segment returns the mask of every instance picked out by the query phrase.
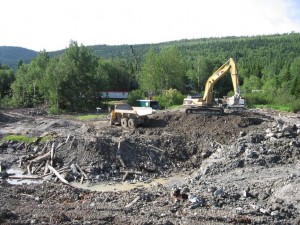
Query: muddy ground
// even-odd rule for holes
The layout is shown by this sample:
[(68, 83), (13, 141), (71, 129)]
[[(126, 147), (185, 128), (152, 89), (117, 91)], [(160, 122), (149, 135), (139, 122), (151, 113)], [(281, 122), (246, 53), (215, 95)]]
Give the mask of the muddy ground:
[[(168, 111), (158, 111), (152, 115), (150, 127), (142, 127), (132, 130), (109, 125), (105, 113), (101, 113), (98, 118), (88, 121), (80, 121), (76, 115), (51, 116), (38, 111), (25, 109), (4, 111), (0, 115), (0, 138), (10, 134), (21, 134), (29, 136), (52, 136), (47, 142), (42, 142), (38, 139), (31, 144), (16, 142), (1, 142), (0, 147), (1, 175), (0, 196), (0, 224), (169, 224), (300, 224), (300, 114), (283, 114), (268, 110), (249, 110), (239, 115), (229, 114), (221, 116), (185, 115), (183, 109)], [(20, 181), (25, 179), (11, 179), (17, 175), (9, 172), (11, 168), (21, 170), (23, 175), (37, 178), (40, 183), (20, 184), (11, 184), (11, 180)], [(51, 163), (68, 184), (63, 183), (55, 174), (49, 174), (46, 163)], [(36, 158), (49, 154), (45, 161)], [(56, 150), (50, 158), (51, 149)], [(100, 185), (96, 192), (92, 188)], [(110, 188), (101, 189), (105, 185)]]

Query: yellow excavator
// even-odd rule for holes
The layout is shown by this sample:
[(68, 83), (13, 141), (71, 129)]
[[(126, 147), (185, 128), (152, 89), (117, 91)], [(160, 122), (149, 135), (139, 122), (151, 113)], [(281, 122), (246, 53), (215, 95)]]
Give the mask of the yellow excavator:
[[(239, 80), (237, 71), (236, 64), (232, 58), (231, 58), (225, 63), (210, 76), (207, 81), (205, 87), (204, 93), (202, 98), (200, 97), (194, 98), (190, 96), (184, 99), (183, 105), (187, 107), (186, 112), (188, 114), (194, 113), (195, 114), (221, 115), (224, 113), (224, 110), (236, 112), (237, 111), (243, 111), (245, 108), (245, 100), (240, 97), (240, 91)], [(213, 95), (213, 90), (214, 86), (219, 79), (226, 75), (228, 71), (230, 71), (233, 87), (234, 92), (234, 96), (230, 97), (225, 96), (223, 99), (215, 99)]]

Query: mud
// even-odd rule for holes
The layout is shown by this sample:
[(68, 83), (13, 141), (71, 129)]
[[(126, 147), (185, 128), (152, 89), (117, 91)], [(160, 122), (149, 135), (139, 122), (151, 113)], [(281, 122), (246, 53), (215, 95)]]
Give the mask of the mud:
[[(106, 116), (101, 115), (96, 119), (89, 121), (79, 121), (75, 115), (50, 116), (43, 112), (32, 109), (3, 111), (0, 115), (0, 138), (10, 134), (22, 134), (30, 136), (39, 136), (52, 135), (52, 140), (47, 143), (36, 143), (28, 146), (21, 143), (2, 141), (0, 145), (1, 177), (0, 196), (0, 224), (300, 224), (300, 193), (300, 114), (285, 114), (267, 110), (249, 110), (239, 115), (229, 114), (222, 116), (184, 115), (184, 109), (157, 112), (151, 116), (151, 127), (142, 127), (132, 130), (109, 125)], [(77, 185), (65, 185), (53, 174), (43, 178), (43, 184), (34, 183), (14, 185), (9, 183), (7, 171), (12, 168), (18, 168), (28, 175), (27, 167), (31, 156), (64, 143), (55, 153), (53, 167), (58, 170), (64, 167), (70, 168), (61, 174), (67, 181)], [(74, 165), (78, 165), (87, 177), (74, 170)], [(43, 170), (35, 175), (42, 176)], [(126, 188), (118, 190), (123, 184)], [(24, 162), (20, 168), (20, 159)]]

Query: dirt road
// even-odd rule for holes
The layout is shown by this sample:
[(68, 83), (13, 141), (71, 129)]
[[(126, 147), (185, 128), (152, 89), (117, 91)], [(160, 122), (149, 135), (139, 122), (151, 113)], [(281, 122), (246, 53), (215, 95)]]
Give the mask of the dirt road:
[[(21, 134), (31, 136), (40, 136), (51, 135), (52, 139), (47, 142), (36, 142), (30, 145), (17, 142), (1, 142), (0, 147), (1, 174), (0, 199), (0, 224), (167, 224), (300, 224), (300, 114), (285, 114), (267, 110), (252, 110), (239, 115), (209, 116), (197, 115), (185, 115), (183, 110), (159, 111), (152, 115), (150, 127), (142, 127), (132, 130), (109, 125), (105, 116), (91, 121), (80, 121), (74, 116), (50, 116), (33, 113), (28, 114), (28, 110), (3, 111), (0, 115), (0, 138), (10, 134)], [(11, 168), (19, 170), (27, 176), (34, 176), (42, 182), (26, 184), (11, 184), (13, 174), (8, 174)], [(69, 183), (65, 185), (61, 179), (46, 169), (47, 162)]]

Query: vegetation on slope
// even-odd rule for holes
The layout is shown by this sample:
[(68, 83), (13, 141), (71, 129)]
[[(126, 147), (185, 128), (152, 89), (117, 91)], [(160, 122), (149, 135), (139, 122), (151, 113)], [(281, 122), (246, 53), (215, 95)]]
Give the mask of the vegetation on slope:
[[(156, 44), (109, 46), (103, 45), (86, 47), (82, 45), (78, 46), (77, 42), (72, 41), (67, 49), (62, 51), (49, 53), (42, 51), (28, 64), (23, 63), (15, 72), (15, 80), (10, 81), (11, 86), (1, 96), (3, 103), (21, 107), (28, 107), (46, 104), (53, 111), (67, 110), (74, 111), (88, 110), (103, 103), (98, 92), (106, 90), (121, 90), (134, 91), (134, 98), (151, 96), (155, 95), (157, 99), (162, 99), (165, 93), (176, 93), (175, 96), (200, 93), (203, 91), (207, 78), (220, 66), (226, 62), (229, 58), (233, 58), (237, 63), (241, 86), (242, 94), (250, 105), (259, 104), (280, 105), (288, 107), (292, 111), (298, 111), (300, 107), (300, 34), (296, 33), (291, 34), (245, 37), (210, 38), (189, 40), (183, 40)], [(221, 97), (233, 91), (230, 76), (220, 79), (215, 88), (215, 97)], [(0, 69), (0, 87), (4, 81), (3, 65)], [(167, 105), (178, 104), (169, 101)]]

